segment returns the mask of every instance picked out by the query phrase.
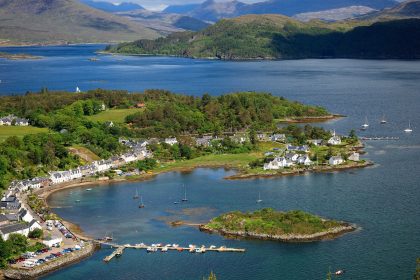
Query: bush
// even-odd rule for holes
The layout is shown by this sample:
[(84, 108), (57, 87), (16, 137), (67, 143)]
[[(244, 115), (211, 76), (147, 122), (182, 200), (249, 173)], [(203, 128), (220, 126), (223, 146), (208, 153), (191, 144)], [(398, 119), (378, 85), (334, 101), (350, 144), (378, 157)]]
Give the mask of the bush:
[(43, 235), (43, 231), (44, 230), (40, 229), (37, 228), (30, 232), (29, 233), (28, 237), (31, 238), (38, 239), (36, 238), (41, 238)]

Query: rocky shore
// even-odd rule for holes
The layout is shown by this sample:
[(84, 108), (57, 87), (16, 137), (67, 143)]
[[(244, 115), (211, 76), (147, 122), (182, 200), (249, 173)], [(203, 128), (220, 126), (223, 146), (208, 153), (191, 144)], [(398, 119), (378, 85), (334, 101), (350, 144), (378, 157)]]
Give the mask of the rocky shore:
[(362, 168), (374, 165), (375, 164), (369, 161), (365, 162), (347, 164), (336, 166), (321, 166), (306, 168), (301, 168), (288, 170), (284, 170), (267, 173), (246, 173), (240, 172), (236, 174), (226, 177), (223, 179), (232, 180), (252, 179), (257, 178), (268, 178), (286, 176), (293, 176), (302, 175), (308, 173), (317, 173), (328, 172), (341, 171), (358, 168)]
[(346, 233), (351, 232), (356, 230), (358, 228), (356, 226), (348, 223), (343, 223), (342, 226), (336, 227), (329, 230), (311, 234), (294, 234), (272, 235), (241, 231), (230, 231), (222, 229), (220, 230), (215, 230), (210, 228), (205, 225), (202, 225), (199, 227), (200, 231), (211, 233), (217, 233), (228, 238), (244, 238), (266, 240), (270, 240), (293, 243), (294, 242), (311, 242), (324, 240), (328, 240), (336, 238)]
[(99, 249), (99, 245), (93, 242), (86, 242), (84, 247), (80, 250), (65, 255), (55, 260), (30, 269), (19, 269), (9, 268), (3, 271), (4, 277), (11, 279), (35, 279), (39, 277), (47, 274), (59, 269), (77, 262), (90, 256), (97, 250)]

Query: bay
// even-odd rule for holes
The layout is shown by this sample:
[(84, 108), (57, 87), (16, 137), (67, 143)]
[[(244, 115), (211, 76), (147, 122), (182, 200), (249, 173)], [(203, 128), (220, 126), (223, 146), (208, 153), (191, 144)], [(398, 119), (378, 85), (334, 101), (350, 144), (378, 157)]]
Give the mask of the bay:
[[(193, 255), (186, 253), (148, 254), (128, 249), (120, 259), (104, 264), (101, 259), (112, 251), (103, 249), (87, 260), (47, 276), (46, 279), (200, 279), (213, 270), (220, 279), (324, 279), (328, 269), (347, 269), (343, 279), (411, 279), (415, 269), (415, 259), (420, 256), (420, 137), (418, 132), (420, 120), (420, 62), (393, 60), (304, 60), (237, 62), (194, 60), (181, 58), (101, 56), (99, 62), (88, 61), (102, 45), (87, 45), (83, 46), (0, 48), (0, 51), (20, 52), (44, 56), (43, 60), (0, 61), (0, 95), (24, 93), (46, 87), (52, 90), (75, 90), (77, 85), (83, 90), (99, 88), (139, 91), (150, 88), (160, 88), (199, 96), (206, 92), (215, 95), (237, 91), (264, 91), (306, 103), (324, 106), (332, 112), (344, 114), (346, 118), (320, 124), (345, 135), (351, 129), (358, 129), (367, 116), (370, 123), (369, 130), (357, 134), (364, 136), (388, 136), (401, 137), (398, 141), (367, 142), (365, 157), (375, 161), (376, 165), (371, 168), (335, 173), (240, 181), (226, 181), (223, 177), (234, 172), (221, 169), (198, 169), (188, 173), (164, 173), (151, 181), (102, 186), (87, 192), (82, 188), (62, 191), (51, 196), (50, 201), (59, 215), (80, 225), (87, 233), (97, 237), (111, 230), (118, 243), (154, 242), (187, 244), (225, 245), (247, 249), (246, 254), (213, 254)], [(264, 205), (281, 210), (301, 209), (330, 218), (345, 220), (360, 225), (362, 229), (332, 241), (298, 244), (242, 240), (226, 240), (217, 235), (209, 235), (188, 227), (171, 228), (166, 222), (179, 217), (199, 222), (229, 210), (253, 210), (261, 207), (255, 204), (260, 189)], [(173, 201), (183, 196), (182, 183), (187, 184), (190, 201), (185, 205), (174, 205)], [(146, 208), (141, 211), (132, 198), (137, 187), (144, 197)], [(407, 135), (403, 132), (410, 119), (415, 132)], [(386, 114), (388, 125), (379, 124), (382, 114)], [(73, 203), (78, 199), (82, 200), (80, 204)]]

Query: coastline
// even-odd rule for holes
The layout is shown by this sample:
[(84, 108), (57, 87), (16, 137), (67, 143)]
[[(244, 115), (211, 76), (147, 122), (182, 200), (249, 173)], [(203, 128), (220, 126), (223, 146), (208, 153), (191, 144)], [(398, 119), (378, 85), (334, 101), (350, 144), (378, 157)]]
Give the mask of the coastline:
[(8, 268), (2, 271), (4, 275), (5, 279), (36, 279), (39, 277), (44, 276), (50, 273), (71, 265), (75, 263), (79, 262), (91, 256), (99, 249), (99, 245), (93, 242), (89, 242), (79, 251), (75, 251), (69, 254), (67, 254), (61, 258), (51, 262), (48, 262), (42, 265), (35, 267), (31, 269), (24, 269), (22, 268), (18, 269), (12, 268)]
[[(97, 179), (92, 177), (83, 179), (79, 181), (74, 181), (39, 189), (33, 192), (46, 203), (44, 204), (50, 208), (48, 201), (49, 196), (56, 192), (68, 189), (88, 186), (97, 187), (125, 182), (139, 182), (154, 179), (157, 175), (169, 172), (189, 172), (197, 168), (222, 168), (236, 170), (236, 174), (223, 178), (227, 180), (238, 180), (258, 178), (272, 178), (281, 176), (300, 175), (310, 172), (324, 172), (339, 171), (356, 168), (360, 168), (372, 165), (374, 164), (370, 162), (363, 162), (361, 164), (322, 168), (318, 170), (298, 170), (278, 172), (271, 174), (244, 174), (244, 170), (232, 165), (226, 164), (200, 164), (191, 166), (177, 167), (177, 166), (151, 173), (147, 173), (131, 178), (117, 178), (111, 179), (107, 177)], [(308, 242), (333, 239), (345, 234), (356, 230), (358, 226), (343, 222), (341, 227), (334, 228), (324, 232), (317, 233), (310, 235), (282, 235), (276, 236), (256, 234), (245, 232), (216, 231), (206, 228), (205, 225), (198, 225), (200, 230), (212, 233), (216, 232), (229, 238), (244, 238), (268, 240), (273, 240), (285, 242)], [(27, 279), (41, 276), (78, 262), (92, 255), (99, 248), (92, 237), (86, 234), (78, 224), (62, 219), (62, 223), (78, 238), (88, 242), (90, 248), (87, 252), (75, 257), (70, 258), (57, 263), (53, 262), (48, 269), (28, 271), (26, 270), (7, 269), (2, 272), (8, 277), (17, 277), (13, 279)]]
[[(140, 182), (150, 180), (161, 174), (172, 172), (190, 172), (197, 168), (223, 168), (229, 170), (237, 170), (236, 174), (229, 176), (223, 178), (227, 180), (242, 180), (260, 178), (272, 178), (286, 176), (297, 176), (309, 173), (315, 173), (341, 171), (357, 168), (362, 168), (371, 166), (374, 164), (368, 161), (361, 164), (349, 166), (347, 165), (323, 168), (318, 170), (306, 170), (302, 169), (296, 170), (278, 172), (267, 174), (254, 174), (256, 173), (245, 174), (238, 168), (224, 164), (214, 165), (199, 165), (188, 167), (177, 167), (150, 174), (148, 173), (132, 178), (123, 178), (96, 180), (92, 178), (87, 179), (90, 181), (75, 181), (39, 189), (33, 193), (44, 200), (47, 207), (51, 207), (48, 203), (48, 199), (50, 195), (56, 192), (68, 189), (91, 186), (96, 187), (113, 184), (117, 184), (125, 182)], [(63, 219), (62, 222), (67, 224), (69, 228), (77, 237), (83, 240), (92, 240), (92, 237), (86, 235), (81, 227), (77, 224)]]
[(278, 235), (262, 234), (250, 232), (240, 231), (230, 231), (222, 229), (216, 230), (209, 228), (205, 225), (199, 227), (200, 231), (206, 232), (212, 234), (217, 233), (227, 238), (233, 239), (238, 238), (253, 239), (264, 240), (268, 240), (291, 243), (310, 242), (320, 241), (327, 240), (331, 240), (339, 237), (346, 233), (354, 231), (358, 229), (356, 225), (343, 222), (341, 226), (330, 229), (326, 231), (310, 234), (286, 234)]

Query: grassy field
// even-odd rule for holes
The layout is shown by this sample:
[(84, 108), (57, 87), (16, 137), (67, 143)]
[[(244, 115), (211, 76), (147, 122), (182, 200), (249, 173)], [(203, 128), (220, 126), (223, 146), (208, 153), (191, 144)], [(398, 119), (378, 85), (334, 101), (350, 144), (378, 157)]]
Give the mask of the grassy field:
[(129, 115), (133, 114), (142, 110), (143, 109), (132, 108), (134, 109), (112, 109), (104, 111), (98, 114), (92, 116), (88, 116), (88, 119), (94, 121), (102, 122), (111, 121), (117, 123), (122, 123), (125, 121), (125, 117)]
[(262, 157), (256, 153), (242, 153), (240, 154), (229, 154), (209, 155), (203, 156), (190, 160), (178, 161), (170, 163), (166, 163), (160, 166), (153, 170), (153, 171), (157, 173), (164, 172), (171, 170), (178, 170), (189, 169), (202, 166), (209, 167), (215, 166), (216, 167), (224, 166), (234, 168), (242, 169), (247, 167), (250, 162), (256, 159)]
[(69, 151), (72, 153), (77, 155), (81, 158), (86, 162), (89, 163), (93, 161), (100, 160), (100, 157), (98, 156), (90, 150), (85, 147), (81, 146), (75, 146), (75, 145), (71, 147), (70, 146)]
[(29, 126), (25, 127), (15, 126), (0, 126), (0, 142), (4, 141), (7, 138), (11, 136), (15, 136), (22, 137), (26, 135), (40, 133), (44, 132), (48, 132), (48, 128), (40, 128)]

